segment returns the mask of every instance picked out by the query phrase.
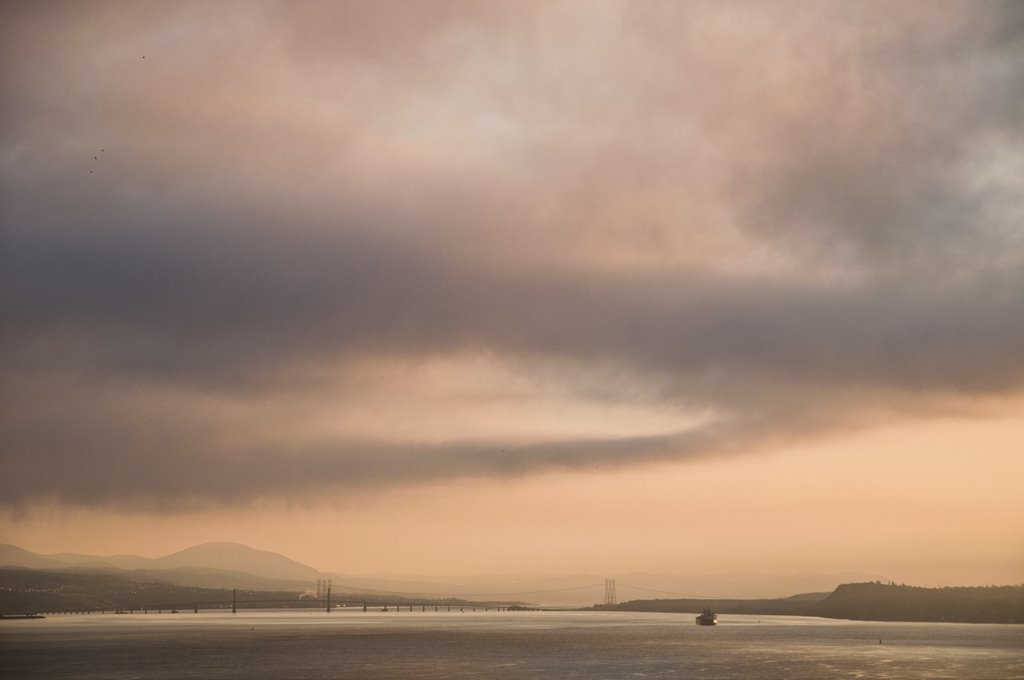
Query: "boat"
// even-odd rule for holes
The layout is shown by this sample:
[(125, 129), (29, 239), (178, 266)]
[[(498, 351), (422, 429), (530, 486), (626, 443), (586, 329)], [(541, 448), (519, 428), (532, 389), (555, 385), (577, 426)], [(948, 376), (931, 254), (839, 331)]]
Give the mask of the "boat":
[(717, 614), (709, 607), (705, 607), (701, 614), (696, 616), (696, 625), (710, 626), (717, 625), (718, 621)]

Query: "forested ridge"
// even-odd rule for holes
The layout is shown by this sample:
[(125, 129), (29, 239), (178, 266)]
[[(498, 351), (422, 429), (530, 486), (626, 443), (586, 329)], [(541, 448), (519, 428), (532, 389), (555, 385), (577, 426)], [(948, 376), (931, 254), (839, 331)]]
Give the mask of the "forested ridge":
[(675, 599), (637, 600), (615, 605), (597, 605), (595, 609), (662, 612), (696, 612), (708, 606), (721, 614), (781, 615), (798, 615), (860, 620), (889, 621), (1000, 623), (1024, 623), (1024, 585), (928, 588), (888, 583), (871, 582), (839, 585), (832, 593), (810, 594), (781, 599), (742, 600), (738, 599)]

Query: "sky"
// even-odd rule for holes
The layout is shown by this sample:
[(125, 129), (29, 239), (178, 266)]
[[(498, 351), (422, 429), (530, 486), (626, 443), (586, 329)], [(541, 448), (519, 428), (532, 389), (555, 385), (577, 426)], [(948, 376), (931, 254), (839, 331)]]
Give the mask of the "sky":
[(423, 2), (13, 2), (0, 9), (0, 375), (0, 540), (40, 552), (166, 554), (204, 541), (234, 540), (341, 573), (802, 572), (860, 570), (922, 586), (1024, 583), (1024, 217), (1024, 5), (1013, 2)]

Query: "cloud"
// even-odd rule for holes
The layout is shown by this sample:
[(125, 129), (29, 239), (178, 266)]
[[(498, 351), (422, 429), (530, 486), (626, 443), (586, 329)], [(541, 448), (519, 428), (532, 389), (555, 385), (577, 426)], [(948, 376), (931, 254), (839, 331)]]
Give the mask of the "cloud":
[[(12, 98), (2, 117), (2, 329), (4, 502), (17, 505), (48, 495), (70, 503), (206, 503), (335, 486), (354, 488), (463, 475), (494, 476), (750, 450), (769, 440), (859, 426), (896, 413), (969, 408), (1019, 392), (1024, 384), (1024, 246), (1019, 228), (1022, 154), (1007, 143), (1022, 132), (1020, 15), (1014, 4), (760, 6), (755, 4), (499, 4), (476, 8), (430, 2), (404, 9), (311, 3), (84, 10), (75, 5), (6, 9), (3, 80)], [(459, 389), (444, 372), (410, 374), (401, 421), (436, 420), (445, 427), (387, 425), (399, 409), (385, 400), (364, 428), (348, 416), (368, 393), (401, 397), (400, 378), (383, 387), (364, 367), (388, 360), (414, 367), (441, 360), (459, 368)], [(512, 385), (517, 395), (504, 416), (522, 435), (473, 420)], [(530, 399), (557, 403), (567, 425), (561, 431), (529, 412)], [(476, 356), (501, 366), (500, 376), (469, 377)], [(625, 425), (627, 408), (651, 413), (646, 433)]]

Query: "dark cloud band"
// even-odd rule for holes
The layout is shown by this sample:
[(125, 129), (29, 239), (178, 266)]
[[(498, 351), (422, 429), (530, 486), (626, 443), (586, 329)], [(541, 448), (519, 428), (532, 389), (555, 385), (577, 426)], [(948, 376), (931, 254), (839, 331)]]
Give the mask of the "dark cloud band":
[[(1024, 245), (1020, 233), (1020, 150), (1024, 63), (1019, 5), (948, 3), (892, 6), (821, 4), (799, 16), (754, 4), (613, 6), (602, 12), (550, 3), (470, 9), (430, 2), (404, 12), (349, 5), (201, 5), (82, 13), (76, 5), (6, 10), (3, 78), (11, 103), (2, 113), (0, 275), (3, 503), (19, 505), (44, 496), (82, 505), (122, 501), (170, 506), (470, 475), (490, 476), (694, 456), (753, 448), (767, 438), (820, 432), (935, 403), (1018, 394), (1024, 386)], [(310, 433), (266, 441), (236, 434), (241, 422), (210, 410), (211, 395), (243, 404), (281, 402), (270, 420), (290, 421), (296, 402), (344, 389), (317, 376), (393, 356), (412, 362), (477, 353), (514, 365), (563, 365), (562, 388), (575, 398), (714, 413), (707, 422), (643, 436), (470, 440), (453, 432), (445, 443)], [(248, 18), (220, 31), (195, 31), (226, 10)], [(568, 43), (562, 33), (582, 21), (591, 41)], [(598, 388), (585, 374), (610, 368)], [(103, 40), (111, 27), (133, 39)], [(366, 29), (389, 38), (366, 42)]]

